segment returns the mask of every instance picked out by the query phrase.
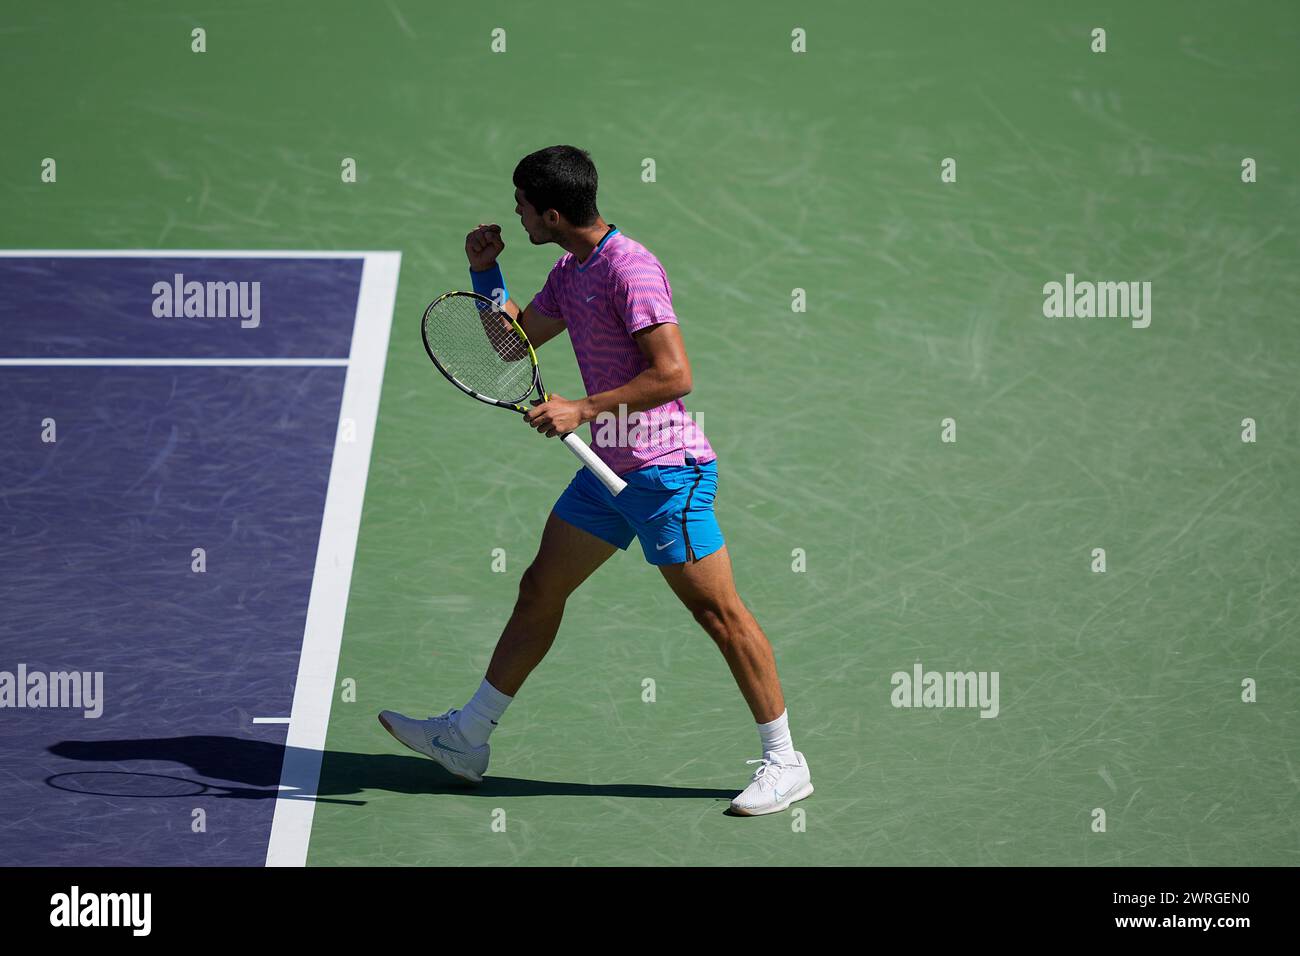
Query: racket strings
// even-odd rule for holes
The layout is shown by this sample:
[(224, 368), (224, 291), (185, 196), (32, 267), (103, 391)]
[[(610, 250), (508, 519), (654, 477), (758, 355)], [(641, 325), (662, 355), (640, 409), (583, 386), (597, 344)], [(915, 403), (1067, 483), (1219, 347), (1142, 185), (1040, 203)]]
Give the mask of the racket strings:
[(515, 331), (507, 315), (493, 303), (461, 295), (453, 295), (439, 302), (425, 315), (423, 332), (429, 347), (447, 372), (468, 388), (483, 396), (507, 402), (520, 402), (531, 394), (534, 383), (534, 370), (527, 345)]

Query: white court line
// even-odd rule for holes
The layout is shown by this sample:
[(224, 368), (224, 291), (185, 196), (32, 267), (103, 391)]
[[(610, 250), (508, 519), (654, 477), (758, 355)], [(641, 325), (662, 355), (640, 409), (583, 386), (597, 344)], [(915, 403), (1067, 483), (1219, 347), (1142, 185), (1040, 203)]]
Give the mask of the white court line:
[(311, 590), (278, 797), (276, 801), (266, 859), (267, 866), (303, 866), (306, 862), (348, 599), (401, 262), (400, 252), (366, 253), (339, 420), (351, 419), (356, 423), (355, 442), (342, 442), (342, 428), (336, 439)]
[(251, 719), (253, 724), (288, 724), (292, 721), (290, 717), (255, 717)]
[(84, 366), (168, 367), (179, 366), (216, 367), (234, 366), (241, 367), (316, 367), (323, 366), (346, 367), (348, 359), (336, 358), (14, 358), (0, 357), (0, 366)]

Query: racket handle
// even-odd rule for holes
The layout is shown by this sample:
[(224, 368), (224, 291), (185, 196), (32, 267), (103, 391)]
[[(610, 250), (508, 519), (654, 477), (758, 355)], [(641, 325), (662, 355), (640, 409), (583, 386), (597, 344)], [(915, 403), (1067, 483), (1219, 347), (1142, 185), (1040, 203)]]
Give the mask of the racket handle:
[(612, 494), (616, 496), (626, 487), (626, 483), (601, 459), (597, 456), (585, 442), (575, 434), (571, 432), (562, 436), (562, 441), (577, 458), (591, 471)]

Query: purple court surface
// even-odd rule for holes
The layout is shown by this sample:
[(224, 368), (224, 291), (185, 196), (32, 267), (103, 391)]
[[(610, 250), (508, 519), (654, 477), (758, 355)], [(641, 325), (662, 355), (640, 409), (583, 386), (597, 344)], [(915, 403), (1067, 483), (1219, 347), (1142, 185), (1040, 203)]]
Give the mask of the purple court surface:
[[(0, 255), (0, 769), (0, 863), (7, 865), (263, 865), (278, 827), (283, 862), (302, 862), (324, 730), (396, 279), (391, 254), (40, 253)], [(364, 324), (370, 341), (363, 360), (353, 350)], [(326, 548), (333, 580), (316, 573)], [(296, 759), (285, 762), (286, 741), (297, 746)], [(313, 679), (299, 680), (308, 656)]]

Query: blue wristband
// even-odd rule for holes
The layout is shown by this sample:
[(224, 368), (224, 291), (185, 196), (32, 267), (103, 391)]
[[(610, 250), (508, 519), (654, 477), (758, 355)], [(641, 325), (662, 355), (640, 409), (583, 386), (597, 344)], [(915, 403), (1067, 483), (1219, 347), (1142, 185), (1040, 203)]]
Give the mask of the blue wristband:
[[(495, 263), (489, 268), (482, 271), (470, 270), (473, 291), (478, 294), (492, 299), (501, 305), (509, 298), (499, 264)], [(495, 294), (498, 289), (501, 291), (499, 300)]]

